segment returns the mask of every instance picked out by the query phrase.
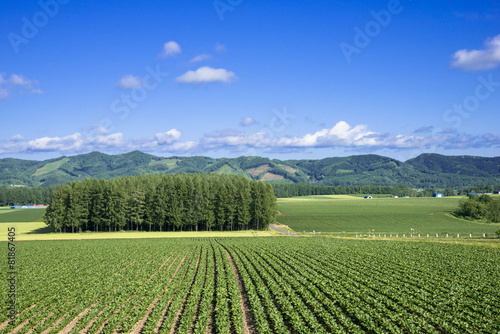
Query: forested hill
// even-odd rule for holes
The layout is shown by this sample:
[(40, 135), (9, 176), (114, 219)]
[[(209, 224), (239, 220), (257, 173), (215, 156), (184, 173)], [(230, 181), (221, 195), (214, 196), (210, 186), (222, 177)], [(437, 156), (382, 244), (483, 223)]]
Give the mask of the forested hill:
[(157, 173), (165, 174), (182, 173), (218, 173), (243, 175), (251, 179), (274, 182), (302, 182), (320, 185), (404, 185), (416, 188), (440, 188), (451, 187), (456, 189), (484, 184), (500, 184), (500, 157), (491, 158), (471, 156), (447, 156), (435, 154), (424, 154), (404, 162), (377, 155), (361, 155), (345, 157), (334, 157), (317, 160), (278, 160), (259, 157), (213, 158), (199, 156), (195, 157), (159, 157), (137, 151), (123, 154), (111, 155), (95, 152), (68, 157), (64, 157), (43, 161), (33, 161), (8, 158), (0, 160), (0, 186), (22, 185), (31, 187), (38, 186), (53, 186), (70, 181), (82, 180), (88, 178), (100, 178), (109, 179), (117, 177)]

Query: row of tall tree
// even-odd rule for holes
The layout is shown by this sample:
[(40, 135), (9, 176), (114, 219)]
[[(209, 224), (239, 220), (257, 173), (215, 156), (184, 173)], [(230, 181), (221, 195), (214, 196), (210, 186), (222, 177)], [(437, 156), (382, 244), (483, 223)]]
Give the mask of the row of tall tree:
[(106, 231), (129, 230), (166, 231), (234, 230), (253, 229), (260, 230), (265, 229), (274, 221), (277, 210), (275, 196), (271, 186), (262, 182), (252, 181), (242, 176), (210, 174), (177, 174), (173, 175), (145, 175), (119, 178), (108, 180), (87, 179), (82, 181), (68, 183), (53, 190), (51, 202), (44, 216), (44, 222), (59, 231), (73, 232), (86, 231)]
[(404, 186), (391, 186), (369, 185), (362, 186), (358, 185), (348, 186), (318, 186), (305, 183), (283, 183), (279, 184), (273, 184), (273, 188), (277, 197), (282, 198), (300, 196), (323, 195), (357, 194), (390, 194), (398, 196), (423, 197), (430, 197), (437, 191), (442, 192), (447, 196), (452, 196), (456, 193), (453, 189), (449, 188), (442, 190), (438, 190), (430, 188), (427, 189), (417, 190)]

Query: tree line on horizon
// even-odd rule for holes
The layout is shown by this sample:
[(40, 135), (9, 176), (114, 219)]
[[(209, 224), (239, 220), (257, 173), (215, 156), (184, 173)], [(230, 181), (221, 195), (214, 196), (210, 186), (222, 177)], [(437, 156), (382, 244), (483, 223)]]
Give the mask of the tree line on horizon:
[(397, 196), (422, 197), (431, 197), (433, 193), (440, 192), (446, 196), (465, 195), (471, 192), (487, 193), (491, 193), (495, 190), (500, 190), (500, 185), (495, 186), (482, 184), (477, 187), (470, 187), (461, 189), (457, 191), (449, 187), (444, 189), (427, 188), (423, 189), (414, 189), (403, 185), (395, 186), (372, 185), (330, 186), (322, 186), (312, 185), (308, 183), (277, 183), (272, 186), (277, 198), (284, 198), (300, 196), (322, 195), (367, 194), (389, 194)]
[(256, 181), (252, 181), (242, 176), (211, 174), (176, 174), (172, 175), (146, 175), (116, 178), (109, 180), (88, 179), (69, 183), (55, 188), (43, 219), (45, 223), (60, 232), (111, 231), (127, 230), (144, 231), (205, 231), (216, 230), (225, 231), (254, 229), (263, 230), (273, 223), (277, 212), (276, 199), (271, 185)]

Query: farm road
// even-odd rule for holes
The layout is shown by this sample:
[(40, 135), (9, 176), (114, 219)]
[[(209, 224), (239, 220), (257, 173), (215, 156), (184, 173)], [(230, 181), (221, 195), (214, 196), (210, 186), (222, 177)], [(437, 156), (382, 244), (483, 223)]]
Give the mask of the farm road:
[(289, 232), (280, 228), (279, 228), (275, 225), (274, 224), (270, 224), (269, 227), (273, 230), (280, 233), (290, 236), (297, 236), (299, 235), (293, 232)]

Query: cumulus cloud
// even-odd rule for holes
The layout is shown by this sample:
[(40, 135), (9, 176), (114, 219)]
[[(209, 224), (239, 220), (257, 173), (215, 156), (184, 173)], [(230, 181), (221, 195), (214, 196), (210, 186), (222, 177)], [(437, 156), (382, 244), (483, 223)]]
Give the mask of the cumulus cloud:
[(119, 148), (125, 144), (124, 137), (122, 133), (115, 133), (107, 135), (100, 135), (87, 139), (85, 144), (93, 148), (92, 150), (98, 149), (102, 149)]
[(11, 141), (16, 142), (22, 141), (26, 139), (25, 138), (19, 134), (14, 135), (12, 138), (11, 136)]
[(481, 50), (474, 50), (463, 49), (455, 52), (452, 57), (451, 67), (461, 69), (468, 71), (475, 71), (488, 70), (496, 68), (500, 65), (500, 34), (485, 42), (485, 48)]
[(155, 140), (161, 145), (167, 144), (171, 144), (172, 142), (177, 141), (179, 140), (181, 136), (181, 132), (177, 129), (173, 129), (163, 133), (159, 133), (155, 134)]
[(174, 56), (181, 53), (181, 48), (177, 42), (173, 41), (169, 41), (164, 44), (162, 52), (160, 55), (160, 57), (165, 58), (172, 56)]
[(97, 150), (101, 151), (126, 152), (136, 150), (148, 152), (158, 152), (174, 154), (195, 154), (204, 153), (214, 150), (226, 150), (244, 152), (255, 150), (280, 153), (287, 152), (301, 152), (307, 150), (323, 148), (357, 150), (363, 152), (371, 152), (385, 150), (422, 149), (436, 148), (445, 150), (454, 149), (500, 148), (500, 136), (492, 134), (473, 135), (449, 130), (433, 130), (432, 133), (424, 132), (420, 135), (409, 135), (399, 134), (395, 135), (385, 134), (369, 130), (366, 125), (360, 125), (352, 126), (341, 120), (331, 128), (325, 128), (315, 132), (292, 137), (273, 137), (264, 131), (249, 133), (233, 129), (227, 129), (206, 134), (197, 140), (189, 141), (181, 141), (181, 131), (174, 129), (158, 133), (153, 136), (130, 139), (126, 139), (122, 133), (103, 133), (87, 137), (79, 133), (61, 137), (45, 137), (28, 140), (19, 134), (7, 139), (0, 139), (0, 154), (13, 153), (52, 152), (58, 152), (63, 154), (87, 152)]
[(192, 63), (203, 62), (201, 61), (211, 60), (212, 58), (212, 56), (208, 54), (201, 54), (192, 58), (190, 61)]
[(253, 118), (249, 117), (245, 117), (241, 119), (240, 124), (242, 126), (249, 126), (256, 123), (256, 122)]
[(197, 84), (213, 82), (222, 82), (229, 83), (233, 81), (236, 77), (234, 73), (225, 69), (215, 69), (207, 66), (198, 68), (196, 71), (189, 71), (182, 75), (176, 78), (177, 82), (184, 83)]
[(119, 87), (125, 90), (131, 90), (142, 86), (143, 84), (142, 85), (143, 80), (140, 77), (129, 74), (122, 77), (117, 84)]
[(28, 141), (26, 149), (28, 151), (38, 151), (36, 152), (45, 151), (73, 152), (77, 152), (83, 149), (84, 143), (84, 139), (80, 133), (76, 133), (71, 135), (63, 137), (45, 137), (32, 140)]
[(366, 125), (358, 125), (353, 127), (343, 121), (341, 121), (331, 128), (322, 129), (313, 133), (292, 137), (271, 137), (264, 131), (252, 134), (248, 134), (240, 131), (225, 131), (207, 135), (202, 138), (201, 145), (206, 148), (211, 149), (241, 146), (256, 148), (283, 149), (287, 150), (291, 149), (322, 148), (336, 148), (340, 147), (349, 148), (359, 148), (363, 147), (380, 148), (408, 148), (421, 147), (427, 144), (427, 140), (423, 137), (409, 136), (403, 135), (391, 136), (378, 133), (368, 130)]
[(22, 94), (43, 94), (42, 90), (35, 87), (39, 83), (35, 80), (29, 79), (25, 77), (21, 74), (11, 74), (8, 78), (1, 74), (0, 75), (0, 99), (3, 99), (9, 96), (12, 92), (17, 90)]

